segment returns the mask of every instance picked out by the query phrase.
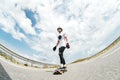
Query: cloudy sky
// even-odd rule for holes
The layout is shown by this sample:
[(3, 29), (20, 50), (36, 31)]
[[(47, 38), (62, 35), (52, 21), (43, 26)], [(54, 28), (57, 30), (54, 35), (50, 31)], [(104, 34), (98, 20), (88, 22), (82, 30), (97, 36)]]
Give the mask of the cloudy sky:
[(57, 40), (57, 34), (56, 27), (61, 26), (67, 34), (68, 36), (71, 47), (70, 49), (66, 49), (64, 55), (67, 62), (68, 63), (76, 60), (82, 58), (90, 56), (95, 54), (103, 49), (113, 42), (116, 39), (120, 36), (120, 0), (43, 0), (0, 0), (0, 43), (1, 43), (10, 49), (21, 55), (34, 60), (50, 63), (59, 63), (59, 59), (58, 52), (53, 52), (52, 49), (55, 45)]

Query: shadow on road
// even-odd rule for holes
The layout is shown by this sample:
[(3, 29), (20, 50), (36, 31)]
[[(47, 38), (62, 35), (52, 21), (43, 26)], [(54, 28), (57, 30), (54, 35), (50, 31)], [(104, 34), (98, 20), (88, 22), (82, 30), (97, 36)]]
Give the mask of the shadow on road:
[(0, 64), (0, 80), (12, 80), (7, 73), (1, 63)]
[(55, 71), (45, 71), (48, 72), (53, 73)]

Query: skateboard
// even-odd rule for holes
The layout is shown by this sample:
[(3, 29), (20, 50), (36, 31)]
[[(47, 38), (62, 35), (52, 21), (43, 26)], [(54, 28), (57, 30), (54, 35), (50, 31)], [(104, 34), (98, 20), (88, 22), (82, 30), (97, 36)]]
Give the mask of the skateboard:
[(67, 69), (65, 68), (57, 68), (54, 72), (53, 74), (56, 75), (61, 75), (63, 73), (67, 72)]

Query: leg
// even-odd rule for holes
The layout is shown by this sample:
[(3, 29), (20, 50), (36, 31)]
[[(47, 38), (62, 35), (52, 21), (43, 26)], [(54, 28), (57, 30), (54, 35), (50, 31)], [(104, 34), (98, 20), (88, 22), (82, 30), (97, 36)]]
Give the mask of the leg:
[(63, 53), (65, 49), (65, 47), (61, 47), (60, 49), (59, 47), (59, 51), (60, 63), (64, 65), (66, 64), (65, 61), (64, 56), (63, 58)]
[(65, 60), (63, 56), (63, 53), (59, 53), (60, 61), (61, 64), (65, 65)]

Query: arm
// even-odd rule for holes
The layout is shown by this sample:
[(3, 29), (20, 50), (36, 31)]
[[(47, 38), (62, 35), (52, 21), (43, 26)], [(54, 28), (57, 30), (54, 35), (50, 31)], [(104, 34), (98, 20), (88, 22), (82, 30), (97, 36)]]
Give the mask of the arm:
[(56, 48), (59, 44), (59, 41), (58, 39), (56, 46)]
[(68, 43), (68, 39), (66, 35), (65, 40), (66, 38), (66, 43)]
[(59, 44), (59, 40), (58, 40), (56, 45), (57, 46), (53, 47), (53, 50), (54, 52)]
[(69, 38), (65, 37), (66, 41), (66, 46), (69, 50), (70, 46), (68, 42), (68, 39)]

